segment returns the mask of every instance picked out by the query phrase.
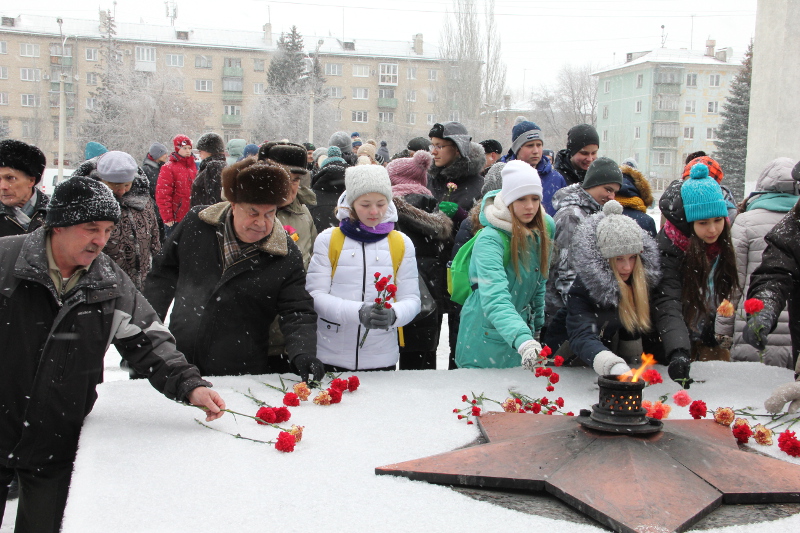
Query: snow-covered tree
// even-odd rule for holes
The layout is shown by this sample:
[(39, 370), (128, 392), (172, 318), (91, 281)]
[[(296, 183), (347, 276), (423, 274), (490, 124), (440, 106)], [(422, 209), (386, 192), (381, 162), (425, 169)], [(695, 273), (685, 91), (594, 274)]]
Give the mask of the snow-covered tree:
[(745, 164), (746, 165), (752, 66), (752, 53), (753, 43), (751, 42), (744, 56), (741, 68), (731, 82), (730, 93), (723, 104), (721, 113), (722, 122), (718, 131), (718, 138), (715, 142), (717, 149), (714, 156), (720, 164), (725, 174), (724, 182), (731, 190), (738, 202), (744, 197)]
[(304, 61), (305, 56), (303, 39), (296, 26), (292, 26), (288, 34), (281, 34), (277, 44), (277, 52), (270, 62), (267, 77), (269, 89), (272, 94), (297, 94), (303, 92), (307, 83), (307, 66)]

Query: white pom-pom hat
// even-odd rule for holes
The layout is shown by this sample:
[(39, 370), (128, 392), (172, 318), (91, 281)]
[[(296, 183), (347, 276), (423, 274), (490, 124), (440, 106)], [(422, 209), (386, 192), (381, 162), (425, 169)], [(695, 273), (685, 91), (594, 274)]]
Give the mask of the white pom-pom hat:
[(615, 200), (610, 200), (603, 207), (604, 218), (598, 224), (596, 233), (598, 250), (603, 258), (608, 259), (615, 257), (633, 254), (640, 254), (643, 250), (643, 244), (642, 231), (638, 224), (630, 217), (623, 215), (623, 206)]

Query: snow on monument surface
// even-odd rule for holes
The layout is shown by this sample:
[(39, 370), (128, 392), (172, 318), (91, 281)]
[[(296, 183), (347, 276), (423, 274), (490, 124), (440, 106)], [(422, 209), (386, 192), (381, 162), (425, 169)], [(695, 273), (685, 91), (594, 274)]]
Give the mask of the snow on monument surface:
[[(220, 531), (339, 531), (535, 531), (564, 532), (605, 531), (601, 528), (525, 514), (474, 500), (444, 487), (373, 474), (375, 467), (448, 451), (475, 440), (479, 430), (456, 420), (453, 407), (462, 407), (461, 395), (472, 392), (503, 401), (510, 386), (536, 397), (544, 394), (545, 381), (521, 369), (358, 373), (362, 386), (354, 393), (345, 393), (342, 403), (324, 408), (306, 402), (292, 410), (291, 423), (305, 426), (304, 438), (293, 453), (283, 454), (266, 445), (241, 440), (198, 426), (199, 411), (166, 400), (143, 381), (117, 381), (100, 385), (98, 402), (84, 426), (64, 522), (63, 532)], [(692, 377), (706, 382), (693, 384), (689, 394), (710, 406), (754, 407), (759, 410), (772, 387), (793, 380), (789, 370), (749, 363), (694, 363)], [(241, 395), (250, 388), (258, 398), (277, 406), (283, 395), (264, 386), (261, 381), (277, 384), (277, 376), (211, 378), (231, 409), (254, 415), (255, 403)], [(559, 369), (561, 379), (551, 397), (565, 397), (567, 409), (587, 408), (597, 401), (596, 377), (590, 369)], [(276, 431), (226, 413), (213, 427), (255, 438), (274, 439)], [(777, 521), (736, 527), (734, 531), (800, 531), (800, 514)], [(643, 399), (654, 401), (661, 395), (677, 392), (678, 386), (670, 382), (646, 388)], [(784, 460), (800, 464), (776, 448), (752, 447)], [(670, 418), (689, 418), (688, 409), (674, 406)], [(658, 367), (666, 378), (666, 368)]]

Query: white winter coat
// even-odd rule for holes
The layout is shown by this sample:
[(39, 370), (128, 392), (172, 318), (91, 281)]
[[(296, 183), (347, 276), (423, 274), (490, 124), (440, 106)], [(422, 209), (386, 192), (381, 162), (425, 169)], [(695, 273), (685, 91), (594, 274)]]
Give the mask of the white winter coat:
[[(396, 314), (396, 321), (389, 330), (371, 329), (362, 349), (358, 346), (365, 331), (359, 320), (359, 311), (364, 303), (373, 304), (378, 295), (374, 285), (374, 273), (379, 272), (382, 277), (393, 273), (393, 267), (387, 238), (373, 243), (364, 243), (345, 237), (334, 278), (331, 280), (331, 264), (329, 258), (329, 246), (333, 228), (328, 228), (317, 237), (307, 275), (306, 288), (314, 300), (315, 309), (318, 315), (317, 330), (317, 357), (326, 364), (353, 370), (380, 368), (395, 365), (399, 358), (399, 349), (397, 328), (408, 324), (420, 311), (417, 265), (412, 241), (404, 234), (405, 252), (395, 282), (398, 288), (393, 308)], [(383, 222), (397, 222), (397, 214), (391, 201)], [(339, 201), (339, 206), (347, 204), (345, 191)], [(347, 217), (347, 213), (340, 210), (339, 218)]]

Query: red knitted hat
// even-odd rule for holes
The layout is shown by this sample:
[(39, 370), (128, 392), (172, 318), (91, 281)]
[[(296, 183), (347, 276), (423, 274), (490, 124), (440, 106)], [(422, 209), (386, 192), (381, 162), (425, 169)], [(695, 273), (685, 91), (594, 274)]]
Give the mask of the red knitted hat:
[(719, 183), (724, 179), (724, 173), (718, 162), (709, 156), (701, 156), (690, 161), (684, 168), (682, 178), (684, 180), (689, 177), (692, 167), (697, 164), (701, 163), (707, 166), (709, 171), (709, 175)]
[(187, 145), (191, 147), (192, 146), (192, 142), (190, 138), (184, 135), (176, 135), (173, 140), (174, 149), (177, 151), (179, 149), (183, 146)]

